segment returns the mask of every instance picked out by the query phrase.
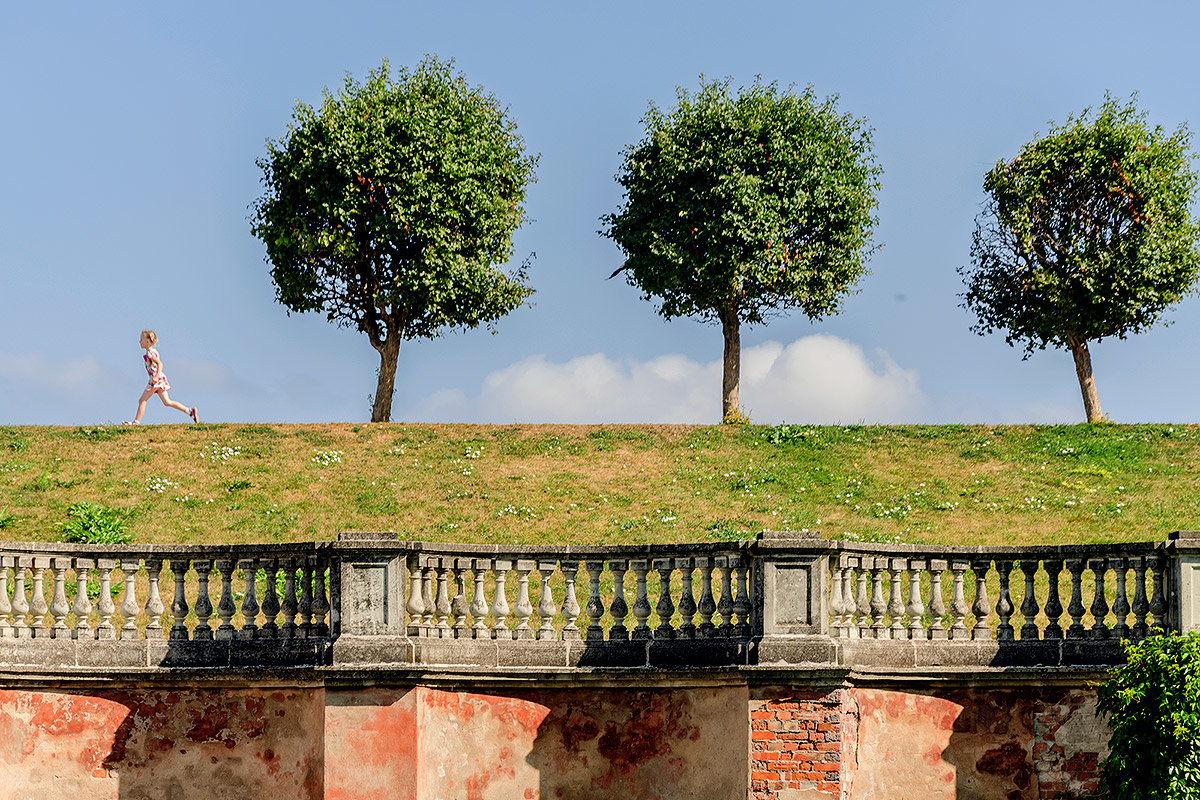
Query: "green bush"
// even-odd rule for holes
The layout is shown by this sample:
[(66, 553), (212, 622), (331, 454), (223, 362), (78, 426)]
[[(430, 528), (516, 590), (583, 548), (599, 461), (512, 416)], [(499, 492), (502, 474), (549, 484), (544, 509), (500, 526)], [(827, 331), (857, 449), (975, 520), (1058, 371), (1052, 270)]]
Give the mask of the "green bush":
[(1127, 663), (1110, 671), (1109, 676), (1098, 688), (1098, 709), (1109, 716), (1112, 733), (1110, 740), (1111, 753), (1102, 766), (1102, 796), (1111, 800), (1200, 800), (1200, 634), (1156, 636), (1126, 647)]
[(70, 506), (67, 512), (68, 520), (59, 524), (58, 528), (65, 541), (70, 542), (97, 544), (126, 544), (131, 542), (133, 537), (127, 530), (129, 511), (108, 507), (89, 502), (79, 502)]

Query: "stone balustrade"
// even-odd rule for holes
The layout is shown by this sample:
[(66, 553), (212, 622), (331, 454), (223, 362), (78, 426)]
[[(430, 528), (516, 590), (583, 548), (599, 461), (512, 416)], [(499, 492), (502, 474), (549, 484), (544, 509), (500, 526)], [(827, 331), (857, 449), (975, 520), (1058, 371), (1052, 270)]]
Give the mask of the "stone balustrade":
[(1102, 665), (1121, 661), (1120, 643), (1165, 631), (1200, 628), (1200, 537), (1184, 532), (1158, 542), (1034, 547), (930, 547), (828, 541), (809, 533), (765, 533), (753, 541), (670, 545), (538, 548), (401, 542), (392, 534), (344, 534), (337, 542), (230, 546), (100, 546), (42, 543), (0, 543), (0, 667), (21, 668), (286, 666), (312, 668), (383, 665), (418, 668), (795, 666), (865, 669)]

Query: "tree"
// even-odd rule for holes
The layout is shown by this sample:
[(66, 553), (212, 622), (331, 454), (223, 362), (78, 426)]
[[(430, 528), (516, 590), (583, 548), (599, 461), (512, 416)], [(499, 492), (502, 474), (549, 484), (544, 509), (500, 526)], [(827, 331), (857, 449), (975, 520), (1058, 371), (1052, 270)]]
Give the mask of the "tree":
[(679, 88), (676, 108), (667, 115), (652, 103), (644, 119), (645, 139), (623, 151), (623, 163), (617, 179), (625, 191), (625, 205), (605, 218), (604, 232), (624, 251), (625, 264), (612, 275), (625, 271), (628, 283), (641, 289), (644, 299), (661, 298), (659, 313), (668, 319), (685, 314), (721, 324), (724, 339), (723, 420), (739, 419), (740, 325), (761, 323), (794, 307), (814, 320), (836, 312), (863, 273), (870, 253), (879, 170), (870, 151), (870, 131), (861, 120), (836, 112), (836, 97), (818, 101), (810, 87), (800, 92), (757, 82), (732, 95), (729, 80), (704, 82), (694, 96)]
[(987, 200), (977, 220), (971, 252), (973, 269), (959, 268), (967, 288), (962, 306), (973, 311), (979, 320), (971, 329), (981, 335), (1004, 329), (1007, 343), (1023, 342), (1027, 359), (1035, 349), (1062, 348), (1072, 353), (1088, 422), (1104, 420), (1093, 374), (1088, 342), (1140, 332), (1152, 326), (1167, 307), (1179, 301), (1195, 285), (1200, 257), (1197, 251), (1198, 224), (1188, 213), (1197, 178), (1190, 168), (1190, 135), (1185, 126), (1168, 135), (1160, 126), (1150, 127), (1132, 99), (1122, 107), (1109, 96), (1095, 114), (1088, 110), (1025, 145), (1012, 161), (999, 161), (984, 179)]
[(265, 243), (278, 301), (291, 312), (321, 311), (332, 322), (364, 332), (381, 357), (371, 421), (389, 421), (401, 340), (439, 337), (445, 328), (472, 328), (491, 323), (521, 305), (533, 290), (526, 284), (526, 264), (509, 275), (497, 267), (512, 257), (512, 235), (525, 219), (523, 201), (537, 158), (524, 155), (524, 142), (495, 98), (472, 86), (448, 64), (429, 56), (413, 71), (400, 68), (393, 79), (386, 59), (361, 85), (348, 75), (337, 95), (326, 89), (319, 110), (298, 102), (285, 137), (267, 143), (268, 154), (257, 161), (267, 191), (254, 207), (252, 232)]

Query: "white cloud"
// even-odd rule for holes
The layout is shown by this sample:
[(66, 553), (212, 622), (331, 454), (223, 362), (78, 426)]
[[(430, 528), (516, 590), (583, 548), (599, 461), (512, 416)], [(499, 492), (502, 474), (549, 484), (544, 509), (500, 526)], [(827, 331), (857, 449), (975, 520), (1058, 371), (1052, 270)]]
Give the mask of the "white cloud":
[[(406, 419), (431, 421), (617, 423), (711, 423), (720, 420), (721, 361), (699, 363), (681, 355), (665, 355), (645, 361), (611, 359), (602, 352), (555, 364), (538, 354), (486, 375), (476, 397), (452, 388), (434, 393), (402, 415)], [(774, 341), (742, 350), (741, 402), (756, 422), (836, 423), (841, 422), (887, 423), (916, 421), (929, 404), (918, 386), (918, 371), (902, 369), (882, 350), (871, 360), (859, 346), (833, 336), (817, 335), (800, 338), (786, 346)]]
[(40, 392), (54, 392), (89, 397), (94, 397), (113, 390), (121, 385), (122, 377), (119, 373), (104, 365), (94, 356), (65, 359), (55, 359), (39, 351), (16, 353), (0, 351), (0, 383), (9, 391)]

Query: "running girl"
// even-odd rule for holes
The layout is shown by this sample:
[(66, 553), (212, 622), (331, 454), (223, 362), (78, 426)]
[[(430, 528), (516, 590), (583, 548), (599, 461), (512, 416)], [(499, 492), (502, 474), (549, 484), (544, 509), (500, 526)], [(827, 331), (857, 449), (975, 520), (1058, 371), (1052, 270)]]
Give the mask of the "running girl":
[(136, 415), (133, 421), (123, 423), (133, 425), (139, 424), (145, 411), (147, 400), (156, 393), (164, 405), (178, 410), (188, 415), (194, 423), (198, 423), (198, 413), (195, 407), (190, 408), (169, 398), (168, 393), (171, 387), (164, 373), (159, 355), (154, 346), (157, 341), (157, 336), (153, 330), (142, 330), (140, 337), (140, 346), (146, 351), (143, 356), (149, 379), (148, 384), (139, 399)]

